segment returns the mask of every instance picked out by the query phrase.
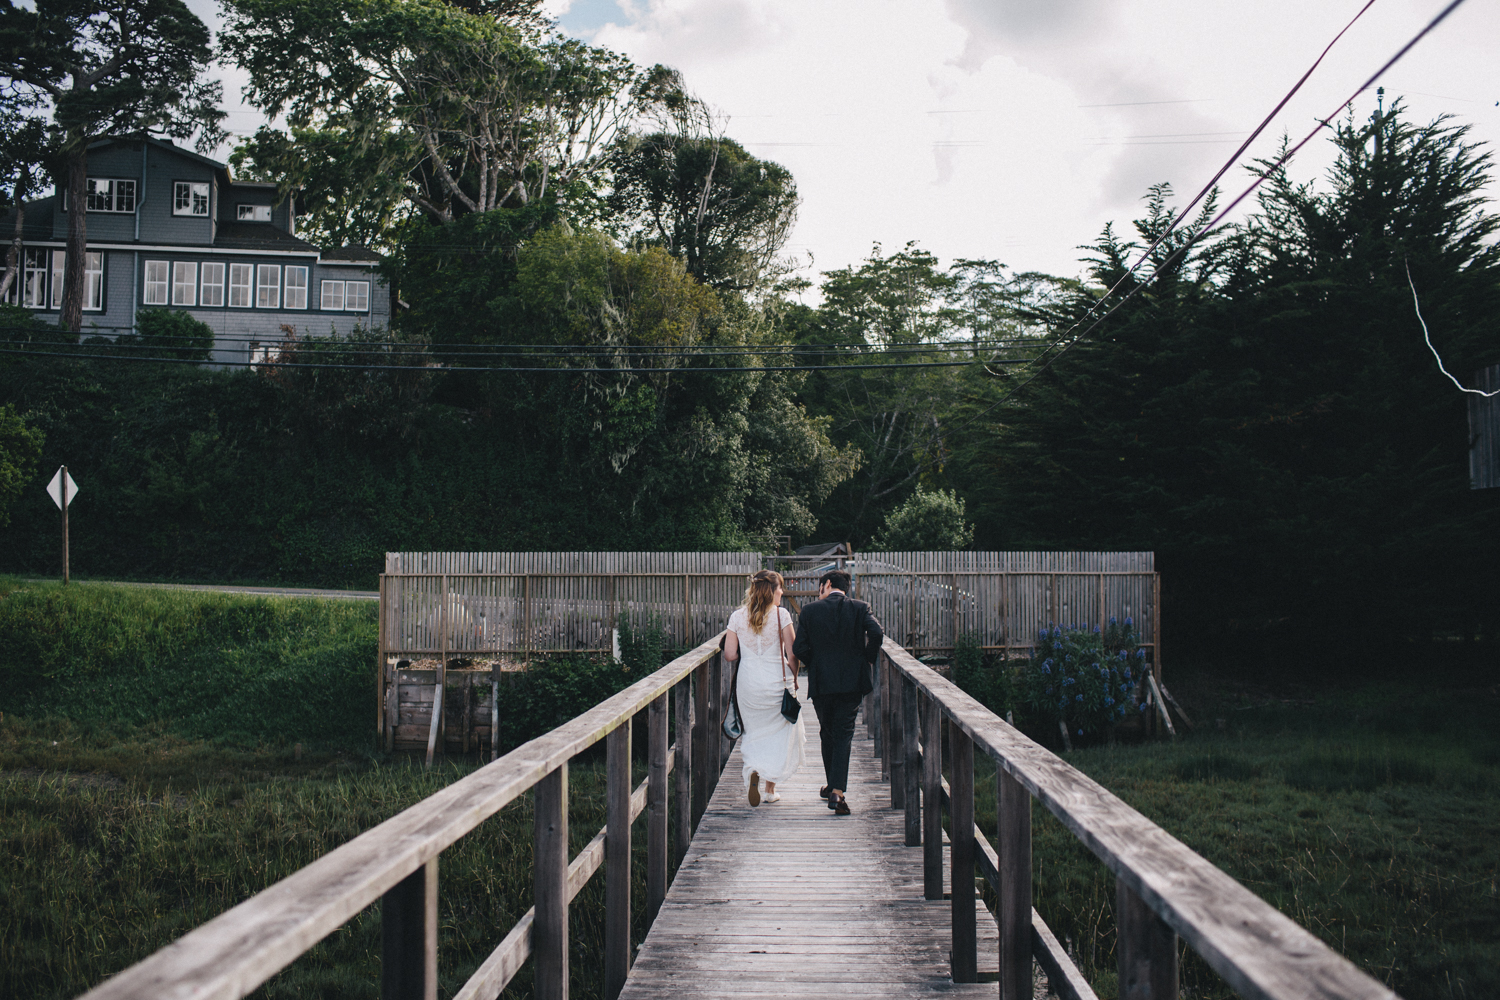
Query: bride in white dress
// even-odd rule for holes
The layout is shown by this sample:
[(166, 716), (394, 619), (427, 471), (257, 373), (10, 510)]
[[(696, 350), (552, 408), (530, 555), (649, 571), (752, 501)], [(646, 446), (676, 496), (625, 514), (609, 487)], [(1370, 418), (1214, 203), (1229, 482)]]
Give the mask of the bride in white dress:
[(743, 765), (743, 777), (751, 806), (758, 806), (762, 800), (758, 782), (765, 780), (765, 802), (777, 802), (776, 784), (792, 776), (804, 763), (805, 730), (800, 713), (796, 723), (788, 723), (781, 713), (782, 691), (790, 688), (795, 695), (799, 664), (791, 649), (795, 636), (790, 613), (780, 606), (784, 586), (780, 574), (763, 569), (753, 575), (743, 605), (730, 616), (724, 650), (725, 659), (739, 659), (737, 675), (737, 700), (743, 731), (740, 743)]

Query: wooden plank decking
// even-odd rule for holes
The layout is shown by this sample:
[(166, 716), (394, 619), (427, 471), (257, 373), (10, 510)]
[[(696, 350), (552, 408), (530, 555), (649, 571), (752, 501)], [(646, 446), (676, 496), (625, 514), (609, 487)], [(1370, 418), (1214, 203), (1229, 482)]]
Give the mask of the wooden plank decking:
[[(740, 782), (741, 765), (738, 749), (733, 753), (657, 919), (641, 946), (620, 1000), (724, 996), (742, 1000), (815, 996), (910, 997), (928, 995), (994, 997), (995, 983), (952, 984), (949, 967), (949, 902), (923, 900), (922, 849), (903, 846), (903, 814), (890, 808), (890, 791), (862, 724), (856, 731), (848, 797), (854, 815), (836, 818), (816, 794), (823, 781), (817, 722), (811, 703), (805, 703), (808, 760), (796, 777), (777, 788), (783, 799), (751, 809)], [(993, 921), (980, 912), (981, 968), (995, 969), (998, 936)]]

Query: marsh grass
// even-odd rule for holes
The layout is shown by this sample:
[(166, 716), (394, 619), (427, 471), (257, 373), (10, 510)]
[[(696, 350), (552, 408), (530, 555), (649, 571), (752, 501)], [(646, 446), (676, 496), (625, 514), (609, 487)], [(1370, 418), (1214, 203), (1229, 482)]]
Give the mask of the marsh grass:
[[(1200, 730), (1175, 741), (1094, 747), (1066, 754), (1066, 759), (1408, 1000), (1500, 996), (1500, 842), (1500, 773), (1494, 696), (1481, 690), (1439, 690), (1416, 684), (1373, 683), (1344, 692), (1327, 692), (1296, 704), (1231, 697), (1197, 702), (1205, 723), (1226, 716), (1226, 731)], [(1035, 905), (1061, 940), (1066, 940), (1102, 998), (1116, 993), (1113, 879), (1102, 865), (1042, 807), (1034, 808)], [(1234, 996), (1202, 960), (1184, 948), (1182, 980), (1186, 996), (1214, 998)], [(992, 837), (995, 799), (993, 768), (983, 757), (976, 763), (976, 811), (982, 828)]]
[[(65, 998), (81, 992), (469, 772), (475, 763), (449, 763), (427, 771), (414, 762), (399, 760), (344, 773), (278, 774), (190, 784), (91, 781), (66, 774), (12, 774), (0, 780), (0, 845), (8, 877), (0, 886), (0, 997)], [(528, 796), (488, 820), (440, 856), (440, 993), (451, 996), (531, 904), (532, 813)], [(377, 997), (379, 990), (379, 904), (364, 911), (256, 991), (265, 998)], [(573, 905), (571, 934), (574, 995), (591, 998), (602, 993), (602, 874), (597, 874)], [(573, 854), (581, 850), (604, 822), (603, 769), (598, 760), (580, 758), (570, 770), (570, 832)], [(635, 826), (634, 905), (638, 940), (644, 933), (644, 816)], [(527, 964), (506, 995), (528, 996), (531, 972)]]

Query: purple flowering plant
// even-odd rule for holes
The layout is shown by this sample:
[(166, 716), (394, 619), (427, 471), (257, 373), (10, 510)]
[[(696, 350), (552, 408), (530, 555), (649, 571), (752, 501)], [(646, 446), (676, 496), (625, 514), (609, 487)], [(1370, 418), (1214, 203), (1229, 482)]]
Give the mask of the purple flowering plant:
[[(1037, 630), (1034, 653), (1017, 678), (1016, 699), (1032, 722), (1041, 722), (1050, 728), (1060, 721), (1081, 735), (1104, 732), (1124, 717), (1131, 706), (1146, 660), (1133, 619), (1111, 618), (1107, 626), (1080, 624), (1071, 627), (1052, 624)], [(1058, 698), (1061, 691), (1067, 691), (1067, 698)]]

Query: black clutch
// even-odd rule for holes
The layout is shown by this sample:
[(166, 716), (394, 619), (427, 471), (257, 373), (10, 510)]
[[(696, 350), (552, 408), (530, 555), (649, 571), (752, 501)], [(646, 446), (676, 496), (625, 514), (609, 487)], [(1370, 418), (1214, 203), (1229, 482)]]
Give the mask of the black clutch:
[(781, 706), (781, 715), (790, 723), (795, 723), (798, 719), (802, 705), (795, 694), (789, 689), (784, 688)]

